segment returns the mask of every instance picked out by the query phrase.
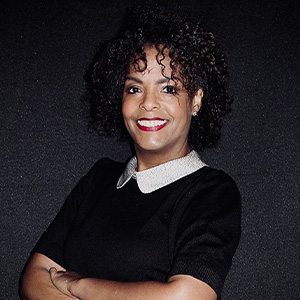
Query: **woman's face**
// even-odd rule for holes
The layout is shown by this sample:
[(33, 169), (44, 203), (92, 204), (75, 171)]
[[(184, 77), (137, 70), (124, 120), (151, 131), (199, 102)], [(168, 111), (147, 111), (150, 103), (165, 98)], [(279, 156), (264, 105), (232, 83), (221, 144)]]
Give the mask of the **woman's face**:
[(169, 65), (170, 60), (167, 55), (162, 62), (165, 66), (164, 73), (165, 76), (162, 75), (161, 68), (156, 59), (157, 51), (154, 47), (150, 47), (145, 50), (147, 61), (147, 69), (142, 72), (138, 72), (132, 67), (126, 79), (123, 94), (123, 98), (122, 111), (126, 127), (134, 142), (137, 154), (146, 151), (163, 155), (167, 154), (170, 160), (186, 155), (189, 151), (188, 140), (188, 134), (191, 121), (192, 113), (200, 109), (202, 94), (201, 89), (193, 99), (189, 99), (188, 95), (181, 83), (168, 80), (171, 76), (171, 69)]

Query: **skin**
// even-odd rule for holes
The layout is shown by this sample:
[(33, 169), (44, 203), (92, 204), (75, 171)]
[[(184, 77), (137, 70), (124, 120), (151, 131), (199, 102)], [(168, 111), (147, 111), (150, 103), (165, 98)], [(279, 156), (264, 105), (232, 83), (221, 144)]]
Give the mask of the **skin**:
[[(169, 65), (170, 60), (168, 56), (161, 62), (166, 66), (163, 77), (161, 70), (161, 65), (158, 64), (156, 59), (157, 51), (154, 47), (149, 47), (145, 50), (147, 61), (147, 69), (143, 72), (139, 72), (131, 68), (124, 86), (122, 111), (126, 127), (134, 142), (136, 154), (138, 162), (138, 171), (144, 170), (174, 159), (187, 155), (190, 151), (187, 138), (191, 122), (192, 114), (200, 109), (203, 93), (200, 88), (198, 92), (191, 100), (186, 90), (182, 86), (181, 82), (177, 81), (168, 80), (171, 76), (171, 69)], [(154, 119), (167, 122), (161, 128), (145, 131), (139, 127), (138, 120), (145, 121)]]
[[(161, 73), (161, 67), (156, 60), (156, 48), (148, 47), (146, 51), (148, 66), (144, 73), (137, 72), (132, 68), (127, 77), (124, 87), (122, 110), (125, 124), (134, 142), (138, 163), (138, 172), (171, 160), (184, 156), (190, 152), (187, 138), (193, 112), (200, 109), (203, 93), (201, 89), (191, 100), (179, 81), (176, 83), (166, 79)], [(171, 277), (168, 282), (164, 283), (154, 281), (140, 282), (120, 282), (91, 278), (86, 278), (77, 273), (67, 271), (49, 258), (39, 253), (35, 253), (26, 268), (22, 281), (22, 297), (27, 300), (51, 300), (55, 299), (62, 300), (74, 299), (89, 300), (200, 300), (215, 300), (217, 296), (213, 289), (205, 283), (189, 275), (176, 275)], [(171, 72), (168, 55), (163, 62), (165, 66), (165, 76), (170, 78)], [(175, 85), (177, 89), (174, 94)]]
[(50, 268), (55, 268), (59, 272), (65, 272), (66, 270), (56, 263), (47, 257), (39, 253), (35, 253), (31, 258), (26, 266), (25, 271), (22, 277), (22, 288), (21, 290), (22, 298), (26, 300), (37, 300), (41, 299), (48, 300), (52, 299), (61, 300), (66, 300), (77, 299), (77, 297), (72, 296), (68, 296), (62, 292), (55, 286), (51, 280), (49, 272)]

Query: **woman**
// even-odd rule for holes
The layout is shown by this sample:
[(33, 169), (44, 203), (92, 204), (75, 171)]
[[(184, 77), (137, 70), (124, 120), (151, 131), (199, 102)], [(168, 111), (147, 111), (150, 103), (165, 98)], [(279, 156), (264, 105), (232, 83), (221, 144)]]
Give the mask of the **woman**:
[(24, 299), (79, 299), (84, 300), (117, 299), (219, 299), (240, 235), (240, 196), (234, 181), (225, 173), (206, 166), (191, 146), (202, 148), (213, 145), (218, 140), (223, 116), (228, 112), (231, 102), (225, 91), (227, 68), (224, 54), (215, 43), (213, 35), (204, 29), (200, 23), (195, 23), (184, 17), (162, 11), (137, 8), (129, 13), (124, 31), (115, 38), (101, 44), (89, 71), (87, 77), (92, 97), (91, 110), (95, 126), (111, 134), (129, 134), (133, 142), (136, 155), (125, 164), (102, 158), (77, 185), (67, 199), (63, 207), (36, 246), (25, 270), (22, 282), (22, 294)]

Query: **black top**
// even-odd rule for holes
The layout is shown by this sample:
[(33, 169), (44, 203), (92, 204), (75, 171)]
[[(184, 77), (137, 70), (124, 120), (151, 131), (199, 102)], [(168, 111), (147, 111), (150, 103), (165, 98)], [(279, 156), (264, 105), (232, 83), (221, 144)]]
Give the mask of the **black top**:
[(177, 274), (185, 274), (193, 276), (209, 284), (219, 296), (221, 291), (240, 237), (240, 197), (239, 192), (233, 180), (223, 172), (208, 167), (204, 167), (193, 173), (149, 194), (143, 194), (139, 189), (135, 180), (131, 179), (122, 189), (116, 189), (117, 182), (126, 165), (107, 159), (102, 159), (81, 179), (66, 200), (61, 210), (35, 247), (34, 252), (42, 253), (67, 269), (75, 271), (86, 276), (119, 281), (146, 281), (151, 280), (166, 282), (170, 276)]

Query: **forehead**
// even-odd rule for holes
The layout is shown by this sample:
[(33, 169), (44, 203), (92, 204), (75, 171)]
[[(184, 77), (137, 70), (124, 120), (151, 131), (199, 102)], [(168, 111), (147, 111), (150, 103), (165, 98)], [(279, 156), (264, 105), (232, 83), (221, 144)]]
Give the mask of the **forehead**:
[(153, 46), (146, 46), (144, 49), (146, 56), (147, 60), (155, 62), (159, 61), (163, 62), (167, 65), (169, 66), (170, 61), (169, 52), (167, 48), (159, 50), (158, 50)]
[[(146, 46), (144, 49), (146, 62), (141, 58), (135, 57), (135, 59), (131, 62), (129, 70), (130, 73), (147, 73), (159, 71), (164, 73), (165, 76), (170, 76), (172, 71), (172, 70), (170, 66), (170, 58), (168, 54), (168, 49), (164, 49), (163, 54), (159, 51), (153, 46)], [(146, 65), (147, 63), (147, 67), (146, 69)]]

